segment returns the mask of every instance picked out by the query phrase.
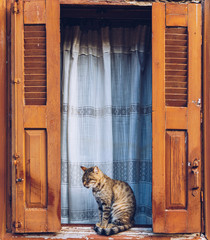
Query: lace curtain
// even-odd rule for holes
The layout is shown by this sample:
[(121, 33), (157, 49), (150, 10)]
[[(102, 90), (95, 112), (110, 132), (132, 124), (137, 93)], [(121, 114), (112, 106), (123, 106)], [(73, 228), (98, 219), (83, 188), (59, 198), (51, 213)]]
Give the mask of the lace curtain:
[(104, 173), (113, 178), (128, 182), (134, 191), (137, 202), (136, 224), (152, 224), (151, 192), (152, 188), (152, 147), (151, 102), (152, 98), (151, 55), (151, 32), (149, 26), (140, 25), (133, 27), (119, 27), (103, 26), (94, 28), (81, 26), (67, 26), (64, 31), (62, 59), (62, 101), (61, 164), (62, 168), (61, 193), (61, 223), (90, 224), (98, 222), (98, 215), (97, 204), (90, 189), (84, 188), (82, 184), (82, 174), (81, 165), (88, 167), (97, 165)]

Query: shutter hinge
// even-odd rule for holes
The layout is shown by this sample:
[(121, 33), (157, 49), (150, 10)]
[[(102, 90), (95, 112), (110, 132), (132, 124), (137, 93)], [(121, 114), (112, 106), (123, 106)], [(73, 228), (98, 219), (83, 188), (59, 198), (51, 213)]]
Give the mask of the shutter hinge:
[(16, 0), (13, 5), (13, 6), (12, 10), (13, 14), (18, 14), (19, 12), (18, 4), (18, 0)]
[(21, 83), (21, 79), (19, 78), (14, 78), (16, 79), (12, 80), (12, 83), (15, 84), (20, 84)]
[(197, 107), (201, 107), (201, 98), (198, 98), (198, 100), (193, 100), (192, 103), (194, 103)]
[(201, 110), (200, 115), (200, 121), (202, 125), (203, 122), (203, 112)]
[(13, 222), (13, 227), (16, 228), (21, 228), (21, 222)]
[(18, 160), (20, 157), (21, 156), (17, 153), (16, 152), (13, 156), (14, 160), (13, 162), (16, 167), (19, 163), (19, 160)]
[(13, 157), (16, 161), (19, 157), (20, 159), (20, 155), (17, 153), (16, 152), (13, 156)]
[(201, 191), (200, 194), (201, 203), (203, 203), (204, 199), (203, 191)]

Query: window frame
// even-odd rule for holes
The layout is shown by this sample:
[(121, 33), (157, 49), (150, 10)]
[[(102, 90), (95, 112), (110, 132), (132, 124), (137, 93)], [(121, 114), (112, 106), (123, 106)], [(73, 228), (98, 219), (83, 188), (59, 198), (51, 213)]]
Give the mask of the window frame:
[[(0, 116), (4, 116), (0, 118), (2, 129), (1, 127), (1, 131), (3, 138), (3, 144), (1, 144), (2, 156), (0, 163), (3, 170), (4, 170), (0, 176), (4, 187), (1, 187), (0, 194), (0, 206), (4, 206), (3, 210), (4, 212), (0, 221), (0, 233), (2, 233), (2, 237), (6, 232), (6, 209), (5, 205), (6, 193), (10, 189), (9, 185), (6, 187), (6, 182), (9, 183), (9, 177), (6, 177), (6, 165), (7, 159), (10, 159), (10, 154), (8, 145), (10, 141), (10, 134), (8, 137), (8, 133), (10, 129), (10, 114), (8, 108), (10, 101), (10, 64), (9, 57), (6, 58), (6, 49), (7, 47), (7, 56), (9, 56), (10, 48), (9, 43), (6, 47), (6, 27), (8, 36), (9, 35), (10, 29), (9, 25), (11, 1), (6, 2), (6, 0), (4, 0), (2, 5), (0, 5), (0, 16), (2, 20), (0, 24), (3, 30), (4, 28), (3, 40), (0, 46), (0, 49), (4, 54), (0, 61), (4, 67), (0, 71), (2, 78), (0, 92), (2, 107), (0, 107)], [(205, 124), (204, 128), (206, 131), (206, 135), (204, 131), (204, 140), (205, 144), (204, 148), (205, 160), (209, 155), (207, 150), (208, 148), (208, 139), (210, 135), (207, 122), (208, 124), (210, 121), (209, 115), (210, 111), (207, 104), (207, 98), (210, 93), (210, 89), (205, 89), (204, 100), (204, 118)], [(208, 50), (208, 46), (209, 42), (205, 41), (205, 40), (209, 38), (210, 32), (209, 34), (207, 30), (209, 25), (210, 24), (206, 22), (209, 21), (209, 16), (210, 12), (209, 7), (209, 0), (206, 0), (204, 8), (205, 10), (205, 18), (206, 24), (204, 32), (205, 33), (204, 38), (205, 36), (204, 42), (207, 45), (204, 45), (204, 61), (208, 62), (207, 58)], [(206, 205), (205, 209), (206, 213), (206, 220), (210, 216), (209, 211), (210, 207), (210, 198), (207, 198), (207, 194), (205, 195)], [(118, 1), (115, 3), (108, 3), (104, 1), (99, 3), (102, 5), (108, 5), (106, 4), (115, 5), (120, 5), (129, 6), (134, 4), (128, 4)], [(207, 176), (205, 179), (205, 189), (207, 192), (210, 188), (210, 182), (208, 185)], [(210, 78), (208, 75), (204, 75), (204, 82), (207, 87)], [(210, 170), (210, 166), (207, 164), (205, 166), (205, 174)], [(60, 3), (62, 4), (66, 4), (70, 2), (70, 0), (61, 0)], [(87, 5), (92, 5), (94, 1), (90, 0), (89, 1), (85, 1)], [(10, 196), (7, 194), (7, 205), (9, 205), (10, 200)], [(78, 0), (73, 0), (70, 4), (78, 4)], [(207, 235), (210, 227), (210, 222), (207, 226)], [(207, 73), (207, 68), (204, 67), (204, 73)], [(6, 75), (6, 66), (8, 60), (7, 71)], [(8, 81), (8, 84), (5, 83)]]

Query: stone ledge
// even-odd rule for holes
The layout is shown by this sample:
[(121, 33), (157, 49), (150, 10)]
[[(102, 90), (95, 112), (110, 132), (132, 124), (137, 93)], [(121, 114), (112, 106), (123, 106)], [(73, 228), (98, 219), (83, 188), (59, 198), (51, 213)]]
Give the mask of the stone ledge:
[(81, 240), (94, 240), (94, 239), (98, 240), (102, 239), (115, 240), (128, 240), (128, 239), (132, 240), (136, 239), (147, 240), (203, 240), (207, 239), (199, 234), (201, 233), (189, 234), (157, 234), (153, 233), (151, 228), (143, 228), (135, 227), (127, 231), (114, 235), (108, 237), (104, 236), (100, 236), (95, 233), (92, 226), (62, 226), (61, 232), (55, 233), (32, 234), (15, 234), (7, 233), (2, 240), (39, 240), (70, 240), (74, 239), (76, 240), (80, 239)]

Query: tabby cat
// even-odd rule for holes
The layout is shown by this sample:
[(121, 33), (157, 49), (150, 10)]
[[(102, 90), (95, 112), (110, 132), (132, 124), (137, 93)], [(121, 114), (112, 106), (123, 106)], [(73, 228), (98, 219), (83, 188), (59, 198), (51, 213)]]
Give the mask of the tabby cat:
[(113, 180), (103, 173), (97, 166), (88, 168), (81, 166), (81, 167), (84, 172), (82, 180), (83, 184), (86, 188), (92, 188), (92, 192), (98, 204), (99, 214), (99, 223), (95, 224), (94, 230), (100, 235), (106, 235), (106, 236), (118, 233), (130, 229), (134, 224), (134, 218), (136, 207), (136, 202), (134, 194), (130, 186), (125, 182), (117, 180)]

